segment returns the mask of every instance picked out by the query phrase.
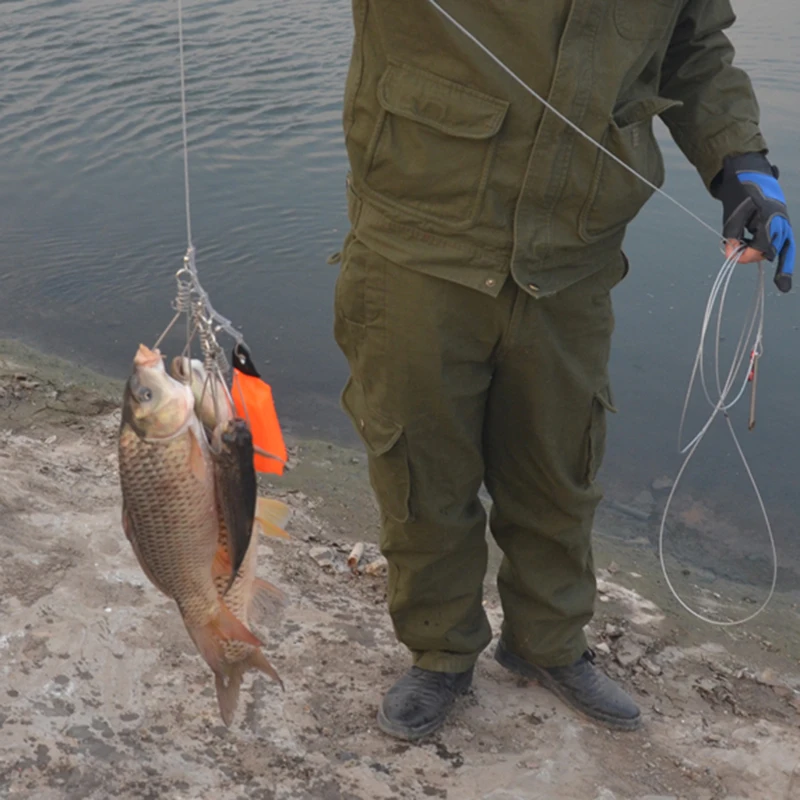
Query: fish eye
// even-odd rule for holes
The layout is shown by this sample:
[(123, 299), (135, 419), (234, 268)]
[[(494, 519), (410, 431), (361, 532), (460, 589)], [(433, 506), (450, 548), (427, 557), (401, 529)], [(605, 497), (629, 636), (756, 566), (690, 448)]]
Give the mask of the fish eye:
[(152, 398), (152, 392), (149, 388), (145, 387), (141, 387), (137, 393), (137, 397), (140, 402), (149, 402)]

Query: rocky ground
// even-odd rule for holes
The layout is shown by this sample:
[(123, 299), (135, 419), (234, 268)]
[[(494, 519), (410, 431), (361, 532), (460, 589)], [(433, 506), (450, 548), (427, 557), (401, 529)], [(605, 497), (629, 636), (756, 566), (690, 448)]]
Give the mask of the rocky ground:
[[(175, 608), (145, 580), (121, 531), (115, 444), (120, 386), (6, 342), (0, 353), (0, 796), (12, 800), (128, 800), (364, 800), (426, 798), (459, 800), (639, 800), (646, 798), (789, 800), (800, 796), (800, 668), (797, 649), (798, 591), (785, 586), (758, 621), (738, 628), (712, 628), (692, 620), (666, 593), (646, 531), (648, 513), (610, 502), (598, 517), (599, 603), (590, 634), (601, 664), (635, 694), (647, 719), (641, 732), (618, 735), (577, 717), (548, 693), (503, 671), (486, 651), (479, 662), (473, 691), (459, 703), (447, 728), (422, 744), (408, 745), (381, 735), (374, 722), (381, 695), (408, 664), (404, 650), (395, 641), (385, 609), (385, 574), (375, 546), (376, 520), (361, 453), (318, 442), (294, 442), (291, 470), (262, 490), (291, 504), (290, 541), (262, 540), (259, 573), (287, 592), (287, 606), (256, 628), (267, 639), (266, 651), (284, 680), (285, 692), (261, 675), (246, 677), (238, 714), (229, 730), (220, 722), (210, 674), (192, 646)], [(753, 610), (753, 592), (676, 567), (677, 584), (708, 612), (743, 614)], [(485, 605), (496, 631), (502, 615), (489, 573)], [(364, 555), (354, 572), (345, 561), (355, 542), (365, 541)]]

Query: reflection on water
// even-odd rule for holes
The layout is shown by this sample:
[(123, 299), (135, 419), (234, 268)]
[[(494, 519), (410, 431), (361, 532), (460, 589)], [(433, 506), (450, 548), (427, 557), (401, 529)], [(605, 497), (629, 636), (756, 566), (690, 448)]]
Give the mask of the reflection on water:
[[(185, 248), (175, 3), (151, 0), (122, 4), (106, 0), (4, 0), (0, 26), (0, 158), (4, 166), (0, 199), (0, 331), (121, 376), (139, 339), (152, 343), (170, 316), (173, 278)], [(340, 245), (346, 226), (343, 189), (346, 162), (340, 127), (340, 105), (351, 37), (349, 0), (299, 0), (278, 4), (228, 0), (185, 2), (193, 223), (199, 270), (217, 308), (241, 326), (275, 392), (281, 413), (298, 431), (350, 438), (352, 434), (336, 404), (346, 367), (331, 337), (331, 304), (335, 271), (324, 259)], [(721, 264), (717, 240), (661, 198), (655, 198), (631, 229), (626, 245), (634, 269), (615, 294), (618, 323), (611, 369), (619, 415), (613, 419), (604, 476), (611, 493), (625, 500), (649, 488), (652, 479), (677, 470), (676, 429), (710, 280)], [(757, 431), (742, 434), (745, 447), (770, 507), (783, 555), (798, 559), (795, 453), (800, 452), (800, 428), (797, 424), (799, 300), (769, 291), (766, 350), (761, 366)], [(793, 58), (800, 42), (800, 19), (793, 0), (757, 4), (740, 1), (734, 40), (759, 92), (765, 128), (791, 204), (800, 210), (800, 173), (796, 157), (799, 80)], [(720, 554), (732, 538), (748, 543), (763, 535), (758, 510), (734, 448), (722, 426), (708, 438), (686, 476), (685, 490), (715, 519), (731, 520)], [(668, 170), (666, 189), (718, 227), (720, 208), (661, 129)], [(753, 287), (752, 275), (742, 269), (728, 303), (732, 327), (741, 319)]]

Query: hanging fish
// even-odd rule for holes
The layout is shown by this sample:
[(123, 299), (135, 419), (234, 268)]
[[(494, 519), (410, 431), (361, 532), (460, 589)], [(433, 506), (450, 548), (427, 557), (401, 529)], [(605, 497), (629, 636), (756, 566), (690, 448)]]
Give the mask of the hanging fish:
[[(218, 594), (237, 618), (248, 626), (252, 610), (259, 608), (265, 613), (284, 602), (283, 592), (256, 576), (258, 537), (252, 535), (256, 522), (266, 536), (289, 538), (283, 529), (289, 515), (289, 507), (280, 501), (257, 497), (257, 485), (254, 467), (252, 438), (246, 420), (234, 417), (229, 404), (222, 402), (207, 402), (211, 381), (201, 361), (175, 358), (170, 369), (181, 381), (188, 378), (195, 401), (201, 401), (203, 422), (211, 435), (211, 450), (214, 463), (219, 535), (213, 569), (213, 575)], [(250, 669), (256, 669), (268, 675), (283, 687), (280, 677), (261, 650), (251, 644), (231, 641), (224, 644), (219, 671), (215, 672), (215, 686), (221, 715), (224, 723), (230, 726), (237, 706), (243, 675)], [(222, 395), (225, 391), (216, 376), (218, 390)]]
[(231, 611), (217, 590), (212, 572), (220, 537), (220, 529), (214, 466), (205, 433), (195, 414), (191, 389), (167, 375), (160, 352), (141, 345), (135, 357), (132, 372), (125, 387), (118, 443), (119, 470), (123, 501), (123, 528), (141, 567), (154, 586), (176, 602), (188, 632), (204, 659), (216, 674), (222, 672), (224, 645), (235, 640), (258, 648), (261, 643)]

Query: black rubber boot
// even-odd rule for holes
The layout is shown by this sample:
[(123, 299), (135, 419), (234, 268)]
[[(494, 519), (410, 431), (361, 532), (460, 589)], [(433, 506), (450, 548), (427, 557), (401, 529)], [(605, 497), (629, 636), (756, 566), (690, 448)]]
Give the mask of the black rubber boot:
[(400, 739), (414, 741), (432, 733), (442, 726), (457, 696), (464, 693), (470, 688), (474, 669), (459, 673), (434, 672), (414, 666), (396, 682), (384, 697), (377, 718), (379, 727), (383, 732)]
[(628, 731), (639, 729), (641, 722), (640, 711), (631, 697), (617, 684), (594, 666), (595, 653), (589, 649), (571, 666), (547, 668), (539, 667), (510, 652), (500, 639), (495, 654), (496, 661), (509, 670), (537, 682), (554, 693), (570, 706), (593, 720), (601, 722), (610, 728)]

